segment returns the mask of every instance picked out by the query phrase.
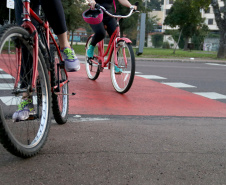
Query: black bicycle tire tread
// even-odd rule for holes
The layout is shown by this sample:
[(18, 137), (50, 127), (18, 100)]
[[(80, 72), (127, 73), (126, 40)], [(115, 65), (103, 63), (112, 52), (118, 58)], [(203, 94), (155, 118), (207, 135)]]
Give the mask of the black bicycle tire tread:
[[(10, 139), (10, 135), (7, 134), (7, 130), (4, 125), (5, 120), (2, 110), (0, 113), (0, 141), (5, 149), (12, 154), (19, 157), (24, 158), (29, 158), (34, 156), (38, 154), (45, 144), (47, 140), (49, 131), (50, 129), (50, 111), (47, 113), (49, 114), (48, 117), (46, 129), (43, 137), (38, 145), (36, 145), (36, 148), (38, 147), (38, 149), (35, 149), (28, 151), (24, 151), (20, 149), (21, 148), (16, 145), (18, 144), (14, 144), (12, 139)], [(21, 31), (25, 31), (28, 32), (25, 29), (19, 26), (12, 24), (10, 24), (2, 27), (0, 31), (0, 44), (4, 39), (4, 35), (7, 35), (7, 32), (9, 32), (13, 29), (17, 29)], [(39, 49), (39, 54), (38, 54), (41, 59), (43, 68), (46, 78), (47, 79), (48, 79), (48, 74), (44, 59)], [(49, 92), (50, 95), (50, 84), (48, 80), (47, 80), (47, 84)], [(49, 96), (49, 102), (51, 102), (51, 96)]]
[[(97, 71), (94, 77), (92, 78), (89, 77), (87, 73), (87, 75), (89, 79), (94, 81), (99, 77), (100, 73), (100, 68), (98, 67)], [(88, 46), (88, 42), (91, 41), (89, 40), (93, 38), (91, 36), (88, 41), (87, 39), (87, 48)], [(85, 61), (86, 63), (87, 66), (87, 61)], [(89, 57), (84, 57), (87, 58)], [(85, 55), (87, 55), (86, 53)], [(87, 71), (87, 68), (86, 69)]]
[[(131, 73), (129, 82), (127, 86), (124, 90), (119, 92), (119, 91), (116, 90), (118, 93), (123, 94), (129, 91), (133, 83), (135, 75), (135, 67), (136, 69), (135, 61), (135, 57), (134, 52), (130, 43), (126, 43), (128, 47), (130, 54), (131, 59), (131, 63), (133, 67), (132, 66), (132, 71)], [(123, 41), (118, 41), (121, 42), (125, 42)]]
[[(57, 96), (53, 91), (52, 93), (52, 110), (55, 121), (60, 125), (62, 125), (66, 123), (68, 119), (69, 105), (69, 96), (67, 100), (68, 101), (67, 104), (68, 105), (67, 108), (67, 113), (65, 117), (63, 118), (61, 115), (61, 110), (60, 112)], [(54, 66), (52, 62), (51, 65), (51, 84), (52, 88), (55, 84), (53, 84), (55, 81), (55, 64)], [(50, 53), (53, 59), (54, 52), (53, 54), (54, 51), (55, 53), (55, 46), (52, 45), (50, 49)]]

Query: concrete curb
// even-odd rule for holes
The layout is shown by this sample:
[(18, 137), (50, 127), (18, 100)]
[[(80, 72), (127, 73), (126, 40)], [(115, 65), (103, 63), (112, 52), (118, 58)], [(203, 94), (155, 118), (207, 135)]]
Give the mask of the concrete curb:
[[(186, 59), (169, 58), (171, 59), (167, 58), (142, 58), (136, 57), (136, 61), (138, 62), (140, 61), (144, 61), (161, 62), (183, 62), (181, 63), (185, 62), (198, 63), (213, 63), (226, 64), (226, 59), (225, 61), (223, 60), (219, 60), (203, 59), (198, 59), (194, 58)], [(85, 56), (81, 55), (77, 55), (77, 56), (79, 59), (79, 60), (83, 61), (85, 60)]]

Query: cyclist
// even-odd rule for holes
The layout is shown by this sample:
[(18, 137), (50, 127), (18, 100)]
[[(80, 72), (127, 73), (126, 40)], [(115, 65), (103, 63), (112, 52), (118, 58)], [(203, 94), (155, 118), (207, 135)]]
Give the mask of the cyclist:
[[(80, 62), (76, 56), (73, 49), (71, 48), (67, 38), (67, 29), (66, 24), (63, 7), (61, 1), (62, 0), (31, 0), (31, 7), (38, 15), (39, 9), (39, 4), (41, 4), (47, 19), (54, 31), (58, 38), (60, 47), (61, 49), (63, 59), (64, 57), (65, 67), (68, 72), (78, 71), (80, 68)], [(29, 119), (29, 116), (35, 114), (34, 107), (32, 100), (32, 95), (28, 95), (27, 93), (23, 93), (22, 100), (18, 107), (18, 110), (14, 113), (12, 117), (14, 121), (23, 121)], [(23, 7), (22, 0), (15, 0), (15, 6), (16, 20), (17, 24), (21, 25), (23, 23), (22, 20), (21, 15), (23, 11)], [(20, 88), (26, 88), (29, 83), (30, 79), (26, 79), (25, 83), (25, 79)], [(27, 66), (24, 70), (23, 67), (21, 73), (23, 73), (27, 71), (25, 70), (29, 70), (29, 65), (25, 65)], [(27, 51), (22, 51), (23, 53), (23, 58), (27, 57), (26, 52)], [(37, 25), (37, 22), (35, 21), (31, 18), (34, 25)], [(27, 61), (28, 60), (24, 59), (23, 61)]]
[[(94, 32), (94, 35), (90, 44), (87, 51), (87, 56), (91, 58), (93, 57), (94, 53), (94, 49), (97, 43), (104, 39), (106, 35), (105, 26), (107, 29), (107, 31), (110, 38), (117, 26), (117, 24), (116, 19), (104, 13), (103, 16), (103, 20), (101, 23), (97, 24), (90, 24), (91, 27)], [(87, 0), (92, 10), (93, 9), (95, 8), (95, 4), (97, 3), (102, 6), (108, 11), (111, 12), (112, 7), (113, 3), (114, 0)], [(126, 7), (131, 8), (133, 7), (136, 11), (137, 7), (135, 5), (131, 5), (129, 1), (127, 0), (118, 0), (120, 4), (121, 4)], [(115, 67), (115, 71), (116, 73), (120, 73), (120, 69), (116, 66)], [(114, 2), (114, 6), (115, 6), (115, 2)]]
[[(31, 7), (37, 14), (38, 12), (39, 4), (41, 4), (48, 21), (53, 29), (55, 34), (57, 35), (62, 53), (65, 63), (65, 67), (68, 72), (78, 71), (80, 68), (80, 63), (74, 52), (75, 51), (71, 48), (67, 38), (67, 29), (66, 24), (63, 7), (61, 1), (62, 0), (31, 0)], [(16, 21), (20, 26), (22, 23), (21, 15), (22, 13), (22, 1), (20, 0), (15, 0)], [(38, 24), (36, 23), (34, 22), (34, 24)]]

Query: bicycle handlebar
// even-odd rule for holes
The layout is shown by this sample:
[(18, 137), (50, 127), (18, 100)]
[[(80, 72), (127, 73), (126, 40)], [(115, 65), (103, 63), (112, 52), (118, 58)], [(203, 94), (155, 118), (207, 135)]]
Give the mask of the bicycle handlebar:
[(98, 4), (95, 4), (95, 6), (97, 9), (100, 8), (107, 14), (112, 17), (117, 18), (126, 18), (130, 17), (133, 13), (139, 13), (139, 11), (135, 10), (134, 7), (130, 8), (130, 11), (128, 15), (114, 15), (109, 12), (102, 6)]

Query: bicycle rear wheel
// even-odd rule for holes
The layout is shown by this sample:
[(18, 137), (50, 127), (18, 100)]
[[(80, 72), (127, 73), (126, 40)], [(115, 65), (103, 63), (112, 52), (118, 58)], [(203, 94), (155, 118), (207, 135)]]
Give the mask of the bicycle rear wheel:
[[(131, 87), (134, 79), (135, 71), (135, 58), (133, 50), (131, 45), (129, 44), (131, 43), (127, 43), (124, 41), (120, 41), (116, 44), (116, 48), (118, 65), (115, 64), (114, 51), (113, 51), (111, 63), (111, 78), (113, 86), (117, 92), (121, 93), (122, 94), (127, 92)], [(118, 68), (119, 73), (116, 73), (115, 68)]]
[[(69, 102), (69, 95), (68, 83), (65, 83), (62, 87), (60, 87), (59, 92), (56, 92), (52, 91), (52, 108), (53, 114), (55, 119), (58, 124), (64, 124), (66, 123), (68, 118)], [(52, 62), (51, 63), (51, 85), (52, 87), (57, 86), (59, 80), (60, 84), (61, 83), (68, 79), (66, 79), (66, 74), (64, 70), (64, 68), (58, 67), (56, 66), (60, 64), (60, 58), (58, 55), (58, 53), (55, 46), (53, 44), (50, 49)], [(58, 78), (57, 69), (58, 68), (59, 70), (59, 78)]]
[[(0, 128), (0, 141), (8, 151), (17, 156), (25, 158), (33, 156), (38, 153), (46, 141), (50, 126), (50, 104), (51, 100), (50, 91), (50, 87), (48, 73), (45, 61), (40, 51), (38, 54), (38, 74), (35, 88), (31, 90), (31, 81), (33, 77), (33, 48), (29, 39), (30, 34), (24, 29), (22, 27), (10, 25), (2, 28), (0, 35), (0, 102), (2, 109)], [(12, 118), (13, 114), (18, 110), (18, 106), (21, 106), (23, 92), (29, 94), (31, 97), (34, 108), (34, 114), (29, 116), (25, 121), (19, 121)]]
[[(86, 71), (88, 78), (92, 80), (96, 80), (99, 76), (100, 72), (100, 67), (98, 61), (94, 56), (94, 59), (93, 60), (89, 60), (87, 55), (87, 51), (90, 44), (92, 40), (92, 36), (87, 42), (86, 55), (85, 59)], [(94, 55), (98, 55), (98, 47), (95, 47), (94, 51)]]

